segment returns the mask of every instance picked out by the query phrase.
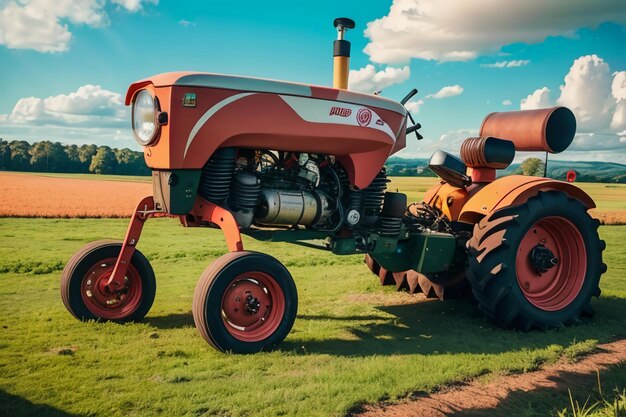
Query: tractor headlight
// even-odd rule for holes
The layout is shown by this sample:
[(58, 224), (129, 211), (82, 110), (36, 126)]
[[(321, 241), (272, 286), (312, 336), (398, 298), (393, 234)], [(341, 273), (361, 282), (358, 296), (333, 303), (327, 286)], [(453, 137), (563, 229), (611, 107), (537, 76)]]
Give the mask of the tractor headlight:
[(157, 115), (158, 113), (157, 102), (148, 90), (141, 90), (135, 97), (132, 107), (132, 128), (135, 139), (140, 145), (145, 146), (150, 145), (156, 139), (158, 131)]

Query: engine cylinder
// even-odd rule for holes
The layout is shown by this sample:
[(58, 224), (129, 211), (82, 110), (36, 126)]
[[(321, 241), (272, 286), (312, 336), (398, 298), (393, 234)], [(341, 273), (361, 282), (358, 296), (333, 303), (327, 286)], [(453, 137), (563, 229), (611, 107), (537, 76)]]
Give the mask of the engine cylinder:
[(220, 148), (211, 156), (209, 160), (202, 169), (202, 174), (198, 192), (205, 199), (219, 205), (224, 205), (228, 197), (232, 179), (234, 173), (237, 154), (237, 148)]
[(363, 194), (364, 202), (363, 200), (364, 219), (362, 220), (363, 224), (372, 224), (377, 221), (380, 214), (387, 185), (391, 181), (387, 178), (385, 169), (382, 169), (369, 186), (363, 190)]
[(283, 225), (314, 225), (326, 219), (331, 213), (329, 201), (325, 194), (320, 192), (302, 191), (292, 191), (272, 189), (262, 189), (259, 198), (260, 204), (255, 216), (255, 220), (260, 224)]
[(261, 185), (259, 178), (255, 174), (244, 172), (240, 172), (234, 176), (228, 200), (230, 209), (231, 208), (239, 226), (246, 228), (252, 224), (255, 209), (258, 201)]
[(382, 236), (397, 236), (401, 231), (403, 220), (402, 218), (381, 216), (380, 219), (380, 225), (379, 234)]

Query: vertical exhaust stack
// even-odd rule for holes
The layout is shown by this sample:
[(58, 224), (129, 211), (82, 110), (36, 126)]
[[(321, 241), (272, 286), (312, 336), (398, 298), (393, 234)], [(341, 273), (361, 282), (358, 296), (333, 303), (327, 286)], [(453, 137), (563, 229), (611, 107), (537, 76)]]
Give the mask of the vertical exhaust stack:
[(340, 89), (347, 89), (348, 84), (350, 49), (351, 43), (343, 38), (346, 30), (355, 28), (355, 22), (348, 18), (338, 18), (334, 20), (334, 26), (338, 32), (338, 38), (334, 41), (333, 46), (334, 65), (333, 66), (333, 88)]

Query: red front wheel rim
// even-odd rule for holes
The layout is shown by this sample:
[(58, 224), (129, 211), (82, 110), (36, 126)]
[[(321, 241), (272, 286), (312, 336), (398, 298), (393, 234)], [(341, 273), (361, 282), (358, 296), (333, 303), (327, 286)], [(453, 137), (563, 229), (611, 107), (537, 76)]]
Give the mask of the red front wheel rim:
[(95, 315), (106, 320), (117, 320), (126, 318), (134, 312), (138, 307), (141, 301), (142, 287), (142, 283), (140, 275), (136, 269), (132, 264), (128, 266), (125, 278), (125, 287), (112, 291), (105, 285), (112, 274), (117, 258), (106, 258), (96, 263), (87, 271), (82, 280), (81, 285), (81, 297), (86, 307)]
[[(567, 307), (574, 301), (582, 289), (587, 269), (586, 252), (584, 240), (579, 230), (572, 222), (562, 217), (553, 216), (544, 218), (535, 223), (526, 233), (520, 242), (516, 258), (516, 275), (519, 286), (526, 299), (537, 308), (547, 311), (557, 311)], [(547, 249), (556, 259), (551, 267), (545, 271), (539, 270), (531, 258), (532, 250), (538, 246)]]
[(239, 275), (231, 281), (223, 295), (221, 307), (221, 314), (223, 322), (228, 333), (240, 341), (249, 342), (256, 342), (266, 339), (276, 331), (282, 321), (285, 311), (285, 299), (283, 291), (274, 278), (266, 273), (258, 271), (253, 271)]

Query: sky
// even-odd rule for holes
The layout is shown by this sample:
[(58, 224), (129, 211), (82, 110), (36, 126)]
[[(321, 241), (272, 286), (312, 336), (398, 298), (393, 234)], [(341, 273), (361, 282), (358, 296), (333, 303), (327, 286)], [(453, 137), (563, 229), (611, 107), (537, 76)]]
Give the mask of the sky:
[(166, 71), (199, 71), (269, 78), (321, 85), (332, 85), (332, 41), (337, 37), (331, 21), (341, 15), (356, 20), (356, 28), (345, 35), (352, 43), (350, 89), (371, 93), (382, 89), (383, 96), (399, 101), (412, 87), (420, 91), (407, 107), (422, 125), (422, 142), (409, 135), (406, 149), (396, 155), (404, 157), (429, 157), (436, 148), (457, 153), (463, 138), (477, 135), (483, 117), (491, 112), (565, 105), (574, 111), (578, 121), (577, 135), (570, 149), (553, 158), (564, 160), (596, 160), (626, 163), (626, 3), (622, 0), (363, 0), (299, 2), (290, 1), (92, 0), (0, 0), (0, 137), (5, 139), (48, 140), (79, 144), (86, 143), (139, 149), (130, 132), (129, 109), (122, 104), (129, 83)]

